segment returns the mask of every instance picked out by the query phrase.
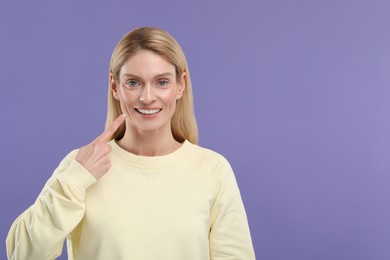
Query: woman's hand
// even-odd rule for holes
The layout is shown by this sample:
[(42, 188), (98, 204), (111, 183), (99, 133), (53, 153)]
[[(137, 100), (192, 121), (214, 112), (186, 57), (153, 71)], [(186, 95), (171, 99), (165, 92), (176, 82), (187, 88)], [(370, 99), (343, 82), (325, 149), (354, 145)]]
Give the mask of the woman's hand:
[(76, 156), (75, 160), (81, 164), (87, 170), (98, 180), (105, 174), (107, 173), (111, 166), (109, 154), (111, 150), (111, 146), (106, 143), (109, 139), (125, 120), (126, 118), (126, 114), (122, 114), (98, 137), (91, 143), (85, 146), (80, 148)]

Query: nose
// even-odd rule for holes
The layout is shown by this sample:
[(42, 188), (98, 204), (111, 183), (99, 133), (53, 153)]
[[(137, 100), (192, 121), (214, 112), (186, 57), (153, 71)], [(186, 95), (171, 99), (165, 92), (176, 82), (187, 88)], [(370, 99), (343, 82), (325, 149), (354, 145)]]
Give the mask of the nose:
[(153, 87), (152, 88), (151, 84), (145, 84), (145, 85), (142, 90), (140, 97), (140, 101), (143, 103), (147, 104), (153, 102), (155, 99), (155, 95)]

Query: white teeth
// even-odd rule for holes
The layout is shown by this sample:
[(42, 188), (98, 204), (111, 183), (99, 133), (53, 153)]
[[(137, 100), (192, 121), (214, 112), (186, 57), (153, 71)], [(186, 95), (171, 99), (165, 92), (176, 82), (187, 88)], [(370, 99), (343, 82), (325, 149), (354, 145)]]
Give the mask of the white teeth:
[(147, 110), (145, 109), (137, 109), (137, 111), (143, 114), (151, 115), (152, 114), (158, 113), (160, 110), (160, 109)]

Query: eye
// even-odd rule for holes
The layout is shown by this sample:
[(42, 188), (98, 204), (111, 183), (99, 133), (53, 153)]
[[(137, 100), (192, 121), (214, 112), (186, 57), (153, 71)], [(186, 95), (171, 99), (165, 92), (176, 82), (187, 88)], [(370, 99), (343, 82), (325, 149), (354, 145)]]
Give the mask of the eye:
[(125, 83), (125, 87), (129, 88), (133, 88), (137, 87), (141, 85), (138, 81), (134, 80), (126, 80)]
[(159, 87), (164, 87), (168, 86), (169, 82), (166, 80), (158, 80), (158, 82), (157, 82)]

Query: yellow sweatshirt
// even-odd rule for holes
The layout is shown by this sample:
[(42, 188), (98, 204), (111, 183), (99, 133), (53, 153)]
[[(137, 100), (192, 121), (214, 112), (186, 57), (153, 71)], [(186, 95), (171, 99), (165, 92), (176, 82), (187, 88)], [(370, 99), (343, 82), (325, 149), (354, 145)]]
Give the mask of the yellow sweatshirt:
[(219, 154), (186, 141), (177, 151), (165, 156), (148, 157), (134, 155), (120, 148), (115, 142), (111, 141), (111, 170), (98, 181), (84, 168), (74, 160), (77, 150), (70, 153), (60, 164), (44, 187), (35, 203), (16, 219), (10, 230), (6, 241), (8, 259), (53, 259), (61, 254), (64, 241), (67, 237), (68, 259), (93, 260), (251, 260), (255, 258), (245, 211), (233, 172), (228, 162)]

